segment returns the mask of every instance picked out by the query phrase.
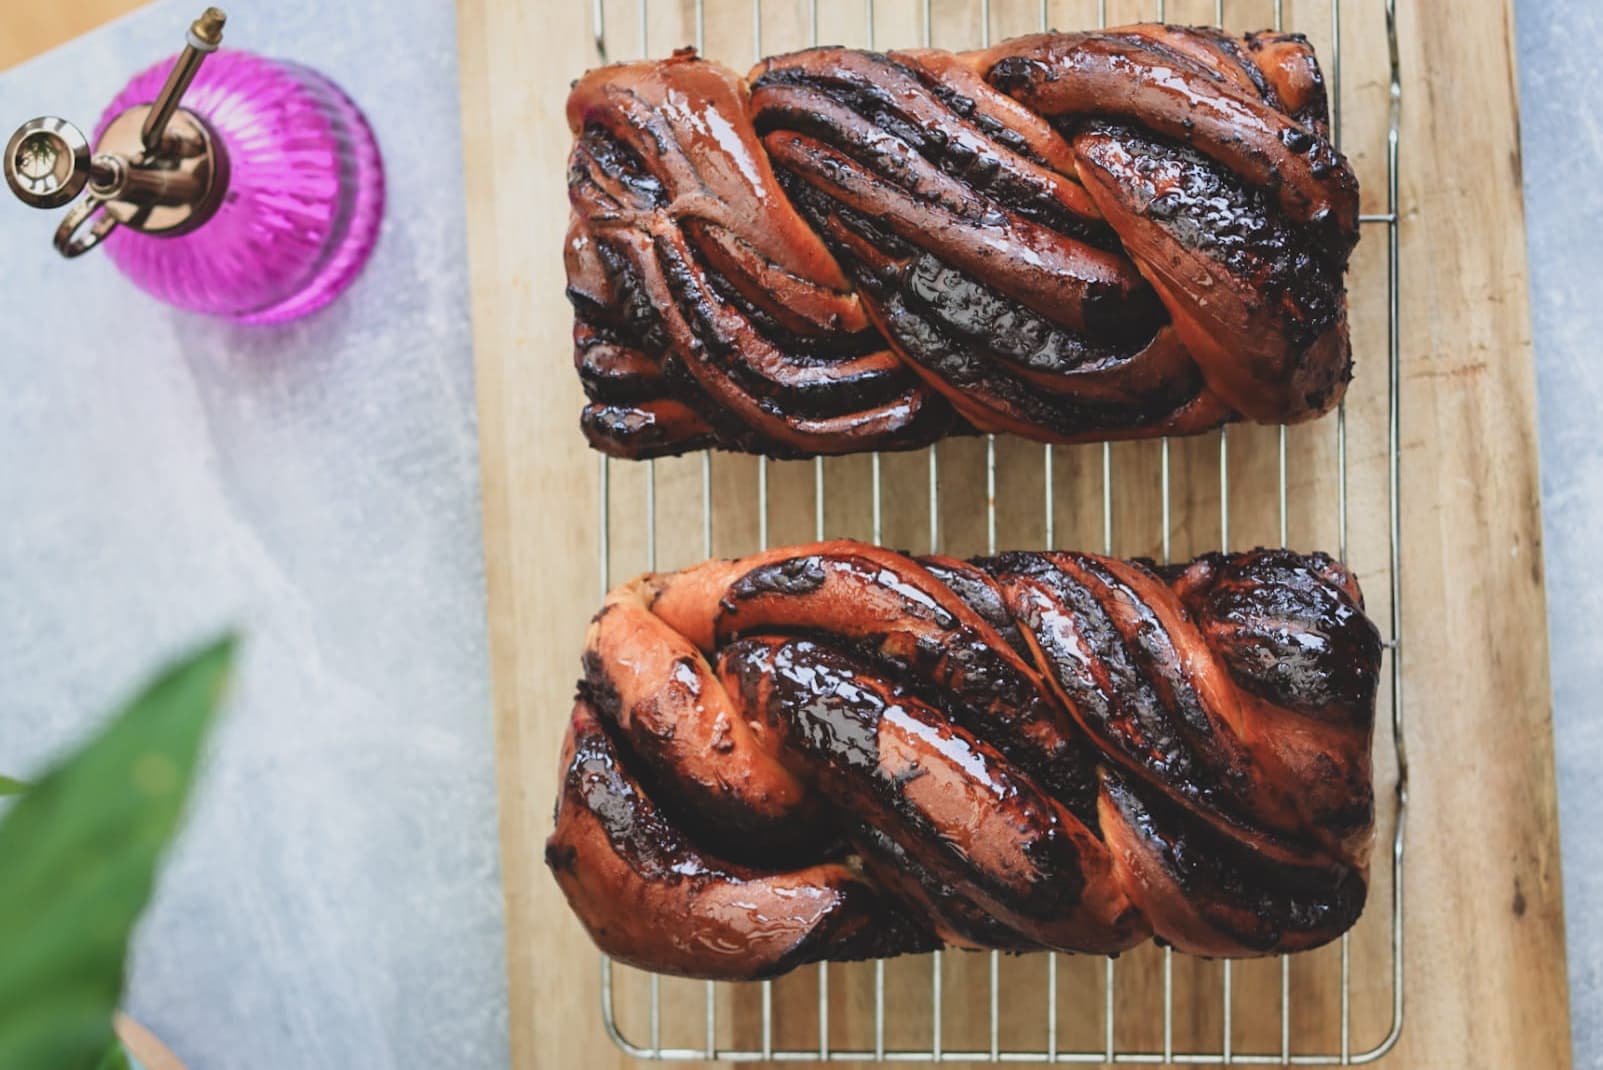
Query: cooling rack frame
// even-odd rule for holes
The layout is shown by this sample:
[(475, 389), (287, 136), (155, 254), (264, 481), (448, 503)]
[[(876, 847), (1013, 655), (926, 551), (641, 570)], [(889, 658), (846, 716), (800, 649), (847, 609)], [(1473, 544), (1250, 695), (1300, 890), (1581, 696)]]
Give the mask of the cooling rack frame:
[[(1232, 961), (1221, 960), (1219, 1046), (1211, 1050), (1178, 1050), (1174, 1040), (1173, 951), (1162, 950), (1163, 1043), (1159, 1050), (1126, 1050), (1115, 1044), (1118, 1002), (1115, 996), (1116, 959), (1104, 959), (1102, 1046), (1071, 1048), (1059, 1046), (1057, 1000), (1060, 953), (1043, 953), (1047, 1014), (1045, 1047), (1008, 1048), (1000, 1037), (1000, 952), (989, 951), (988, 1047), (948, 1047), (942, 1041), (943, 952), (930, 954), (931, 1026), (927, 1047), (894, 1047), (886, 1044), (886, 964), (874, 962), (873, 1047), (838, 1047), (831, 1043), (829, 970), (818, 970), (818, 1045), (804, 1048), (776, 1046), (773, 981), (761, 981), (760, 1041), (755, 1047), (719, 1045), (717, 983), (705, 981), (705, 1043), (701, 1046), (663, 1046), (660, 977), (649, 976), (646, 1043), (630, 1039), (620, 1026), (613, 962), (601, 955), (601, 1014), (607, 1034), (622, 1051), (636, 1058), (663, 1061), (982, 1062), (1164, 1065), (1169, 1064), (1319, 1066), (1364, 1064), (1378, 1060), (1397, 1044), (1404, 1021), (1404, 849), (1408, 796), (1401, 655), (1400, 360), (1399, 140), (1401, 93), (1395, 0), (1382, 0), (1388, 56), (1385, 211), (1360, 215), (1362, 228), (1384, 233), (1387, 288), (1385, 455), (1390, 596), (1384, 650), (1390, 685), (1390, 738), (1396, 770), (1394, 828), (1389, 850), (1376, 851), (1390, 862), (1391, 1023), (1376, 1045), (1357, 1051), (1352, 1048), (1350, 932), (1340, 938), (1339, 1044), (1333, 1052), (1292, 1051), (1290, 956), (1280, 955), (1280, 1041), (1278, 1051), (1237, 1051), (1232, 1042)], [(598, 561), (601, 593), (611, 586), (612, 525), (616, 520), (643, 525), (648, 569), (657, 567), (656, 462), (646, 460), (644, 498), (639, 516), (615, 517), (609, 491), (612, 461), (599, 457)], [(1333, 138), (1341, 146), (1342, 0), (1329, 0), (1331, 48), (1321, 56), (1330, 81)], [(1346, 561), (1348, 548), (1347, 414), (1345, 401), (1334, 416), (1340, 558)], [(984, 437), (987, 552), (997, 551), (997, 437)], [(1229, 427), (1219, 430), (1219, 547), (1230, 546)], [(1112, 554), (1114, 513), (1111, 445), (1101, 445), (1103, 551)], [(712, 452), (700, 453), (703, 557), (713, 556)], [(1159, 462), (1163, 558), (1169, 558), (1171, 531), (1170, 440), (1163, 438)], [(936, 448), (928, 448), (929, 542), (932, 551), (940, 546), (940, 466)], [(802, 6), (816, 44), (819, 8), (823, 0), (749, 0), (754, 40), (761, 41), (765, 7), (783, 2)], [(1281, 544), (1288, 542), (1287, 427), (1278, 432), (1277, 502)], [(759, 547), (769, 546), (769, 463), (757, 458), (755, 493)], [(1053, 446), (1043, 446), (1045, 545), (1055, 548)], [(873, 453), (869, 468), (872, 538), (880, 543), (883, 518), (881, 455)], [(604, 0), (576, 0), (591, 5), (595, 53), (602, 63), (622, 58), (609, 50)], [(826, 538), (826, 478), (823, 458), (813, 459), (815, 538)], [(705, 39), (706, 0), (693, 0), (694, 40), (699, 50)], [(991, 0), (976, 0), (983, 47), (990, 42)], [(636, 0), (639, 42), (649, 40), (650, 0)], [(872, 48), (877, 0), (839, 0), (862, 6)], [(930, 0), (921, 0), (923, 43), (929, 45), (933, 21)], [(1273, 0), (1274, 26), (1281, 30), (1286, 0)], [(1224, 25), (1228, 0), (1214, 0), (1215, 24)], [(1165, 21), (1167, 0), (1153, 0), (1156, 21)], [(1098, 25), (1107, 26), (1107, 0), (1098, 0)], [(1048, 5), (1040, 0), (1041, 28), (1046, 30)]]

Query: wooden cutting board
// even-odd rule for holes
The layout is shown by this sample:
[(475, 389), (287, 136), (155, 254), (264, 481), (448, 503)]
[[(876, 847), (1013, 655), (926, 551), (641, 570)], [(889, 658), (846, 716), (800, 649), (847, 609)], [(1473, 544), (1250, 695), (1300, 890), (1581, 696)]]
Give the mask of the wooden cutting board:
[(0, 71), (6, 70), (85, 33), (141, 6), (146, 0), (77, 0), (71, 5), (49, 5), (21, 4), (7, 5), (0, 12)]
[[(1400, 226), (1401, 665), (1411, 769), (1406, 855), (1405, 1025), (1387, 1066), (1568, 1067), (1570, 1058), (1550, 721), (1532, 365), (1528, 322), (1512, 18), (1506, 4), (1403, 4)], [(600, 1025), (597, 957), (543, 868), (561, 734), (569, 708), (583, 626), (599, 601), (599, 465), (575, 428), (582, 395), (572, 372), (559, 248), (566, 222), (564, 99), (570, 79), (596, 62), (589, 0), (458, 0), (489, 599), (497, 724), (513, 1063), (518, 1070), (623, 1065)], [(1162, 549), (1158, 443), (1120, 444), (1107, 455), (1110, 490), (1104, 515), (1102, 447), (1055, 449), (1049, 522), (1041, 447), (1004, 438), (997, 443), (997, 525), (1002, 546), (1056, 544), (1156, 556)], [(1391, 612), (1387, 503), (1387, 254), (1385, 225), (1366, 227), (1350, 281), (1357, 373), (1345, 420), (1347, 551), (1383, 627)], [(1281, 540), (1277, 431), (1240, 427), (1171, 445), (1170, 545), (1174, 556)], [(1363, 179), (1365, 212), (1385, 212), (1386, 58), (1380, 0), (1346, 0), (1341, 20), (1344, 145)], [(1333, 417), (1287, 433), (1285, 535), (1298, 548), (1339, 550), (1342, 491)], [(1352, 939), (1352, 1051), (1374, 1047), (1392, 1023), (1385, 821), (1371, 906)], [(984, 444), (973, 440), (940, 446), (939, 543), (958, 555), (986, 549)], [(690, 457), (655, 465), (656, 562), (673, 568), (703, 557), (701, 460)], [(1340, 1022), (1337, 950), (1298, 957), (1292, 969), (1292, 1051), (1333, 1050)], [(924, 551), (931, 540), (927, 453), (885, 456), (879, 532), (886, 543)], [(757, 548), (756, 460), (721, 456), (710, 465), (713, 552), (728, 556)], [(609, 483), (612, 579), (646, 568), (646, 465), (613, 463)], [(1279, 967), (1260, 963), (1235, 966), (1232, 1050), (1278, 1051)], [(1117, 1047), (1157, 1048), (1161, 956), (1149, 948), (1119, 962)], [(1175, 1045), (1219, 1046), (1219, 964), (1174, 959)], [(1061, 959), (1060, 1045), (1101, 1048), (1104, 1028), (1101, 961)], [(769, 464), (767, 536), (774, 545), (814, 536), (815, 471), (810, 464)], [(866, 538), (875, 530), (867, 457), (825, 463), (825, 529)], [(984, 992), (984, 956), (947, 956), (946, 1046), (983, 1044)], [(928, 965), (903, 961), (888, 968), (889, 1045), (925, 1040)], [(869, 968), (832, 967), (829, 1010), (836, 1044), (869, 1042)], [(752, 0), (707, 0), (707, 53), (740, 67), (754, 59)], [(774, 988), (775, 1043), (816, 1045), (816, 980), (809, 971)], [(1004, 1025), (1027, 1032), (1045, 1016), (1038, 956), (1003, 960)], [(700, 984), (664, 983), (663, 1042), (699, 1046), (703, 1025)], [(766, 0), (761, 7), (762, 51), (780, 52), (807, 43), (806, 0)], [(693, 40), (692, 0), (651, 0), (646, 45), (654, 56)], [(879, 0), (874, 30), (879, 47), (919, 44), (919, 5), (911, 0)], [(977, 3), (936, 0), (932, 38), (954, 48), (978, 42)], [(862, 0), (818, 0), (824, 40), (868, 44)], [(605, 4), (612, 58), (643, 53), (635, 0)], [(755, 990), (719, 996), (719, 1043), (753, 1035)], [(1330, 65), (1330, 4), (1286, 2), (1286, 25), (1309, 32)], [(644, 979), (619, 972), (619, 1024), (644, 1041)], [(1034, 30), (1036, 0), (993, 0), (993, 37)], [(1243, 30), (1270, 24), (1273, 0), (1226, 0), (1226, 25)], [(1095, 24), (1095, 0), (1052, 0), (1050, 22), (1061, 29)], [(1378, 794), (1387, 799), (1397, 775), (1384, 720), (1377, 736)], [(1210, 0), (1169, 0), (1170, 21), (1212, 22)], [(1151, 18), (1152, 3), (1111, 2), (1112, 22)], [(1220, 530), (1221, 467), (1228, 478), (1229, 531)]]

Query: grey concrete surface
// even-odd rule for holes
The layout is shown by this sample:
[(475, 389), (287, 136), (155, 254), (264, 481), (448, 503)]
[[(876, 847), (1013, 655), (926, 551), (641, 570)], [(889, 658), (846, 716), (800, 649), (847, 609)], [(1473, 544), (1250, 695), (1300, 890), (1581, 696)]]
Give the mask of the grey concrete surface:
[(1603, 547), (1597, 534), (1603, 524), (1603, 284), (1603, 136), (1603, 69), (1589, 44), (1603, 29), (1603, 5), (1594, 0), (1519, 0), (1516, 6), (1524, 177), (1533, 330), (1539, 393), (1541, 463), (1553, 700), (1574, 1053), (1577, 1070), (1603, 1070), (1603, 766), (1603, 626)]
[[(100, 257), (64, 264), (47, 247), (52, 218), (0, 201), (0, 665), (0, 770), (27, 773), (74, 739), (158, 657), (230, 623), (249, 636), (241, 684), (184, 841), (168, 870), (136, 951), (130, 1006), (198, 1070), (486, 1069), (505, 1065), (505, 1000), (461, 198), (455, 195), (459, 140), (452, 3), (435, 0), (319, 4), (313, 0), (234, 0), (230, 43), (299, 60), (331, 74), (367, 109), (387, 158), (389, 218), (373, 263), (349, 296), (310, 321), (278, 328), (236, 328), (170, 311), (137, 293)], [(1576, 1066), (1603, 1069), (1603, 719), (1593, 709), (1603, 683), (1603, 569), (1593, 534), (1603, 523), (1603, 292), (1603, 75), (1591, 54), (1603, 23), (1596, 0), (1520, 0), (1517, 5), (1532, 303), (1541, 407), (1545, 536)], [(167, 0), (0, 78), (0, 121), (53, 111), (87, 124), (133, 71), (174, 48), (193, 5)]]
[[(369, 268), (343, 300), (305, 322), (274, 328), (239, 328), (164, 308), (134, 289), (98, 254), (67, 264), (49, 248), (57, 214), (30, 211), (0, 191), (0, 423), (0, 769), (25, 775), (78, 735), (161, 656), (233, 623), (247, 636), (239, 686), (191, 820), (137, 943), (129, 1005), (196, 1070), (468, 1070), (506, 1065), (505, 993), (466, 273), (453, 3), (443, 0), (230, 0), (229, 44), (324, 70), (367, 110), (386, 158), (390, 193), (385, 229)], [(0, 116), (9, 124), (44, 111), (88, 125), (132, 73), (179, 47), (197, 0), (166, 0), (0, 78)]]

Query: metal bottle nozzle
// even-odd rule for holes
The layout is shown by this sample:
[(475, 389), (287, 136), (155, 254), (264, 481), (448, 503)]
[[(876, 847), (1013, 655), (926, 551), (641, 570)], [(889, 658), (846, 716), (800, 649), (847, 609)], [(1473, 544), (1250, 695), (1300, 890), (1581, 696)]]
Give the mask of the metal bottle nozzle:
[(163, 135), (184, 93), (188, 88), (206, 56), (217, 50), (221, 42), (226, 16), (219, 8), (209, 7), (191, 26), (186, 34), (186, 45), (175, 64), (162, 90), (141, 127), (141, 142), (146, 154), (156, 154), (160, 149)]
[[(18, 198), (33, 207), (52, 209), (74, 200), (87, 187), (90, 195), (71, 210), (55, 234), (56, 248), (69, 258), (90, 250), (120, 224), (152, 235), (180, 235), (204, 223), (216, 208), (227, 185), (227, 160), (222, 143), (199, 116), (181, 107), (181, 100), (206, 57), (220, 46), (226, 15), (212, 6), (189, 26), (185, 45), (155, 102), (125, 111), (108, 125), (93, 155), (83, 131), (64, 119), (48, 116), (30, 120), (17, 129), (6, 145), (3, 168), (7, 183)], [(87, 233), (79, 233), (92, 217), (98, 217)]]

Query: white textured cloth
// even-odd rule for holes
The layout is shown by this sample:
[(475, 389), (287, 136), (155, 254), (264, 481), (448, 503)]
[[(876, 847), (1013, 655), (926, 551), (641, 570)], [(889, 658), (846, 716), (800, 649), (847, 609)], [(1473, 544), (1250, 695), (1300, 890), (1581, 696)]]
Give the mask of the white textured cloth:
[(1603, 32), (1603, 7), (1594, 0), (1516, 0), (1523, 165), (1533, 328), (1538, 380), (1545, 573), (1552, 580), (1548, 604), (1572, 1030), (1576, 1070), (1603, 1070), (1603, 835), (1603, 722), (1597, 700), (1603, 689), (1603, 564), (1597, 534), (1603, 524), (1603, 367), (1597, 341), (1603, 333), (1603, 242), (1603, 189), (1595, 179), (1603, 164), (1603, 73), (1588, 42)]
[[(247, 637), (241, 673), (190, 823), (138, 938), (128, 1006), (196, 1070), (486, 1069), (506, 1065), (504, 969), (467, 290), (453, 4), (431, 0), (235, 0), (226, 45), (301, 61), (331, 76), (366, 110), (386, 158), (390, 206), (375, 256), (352, 290), (314, 318), (277, 328), (244, 328), (173, 311), (132, 288), (99, 253), (68, 263), (53, 253), (49, 236), (59, 217), (0, 198), (0, 771), (26, 777), (90, 726), (161, 657), (234, 623)], [(129, 76), (180, 47), (196, 5), (165, 0), (0, 77), (0, 118), (7, 127), (37, 113), (58, 113), (87, 128)]]

